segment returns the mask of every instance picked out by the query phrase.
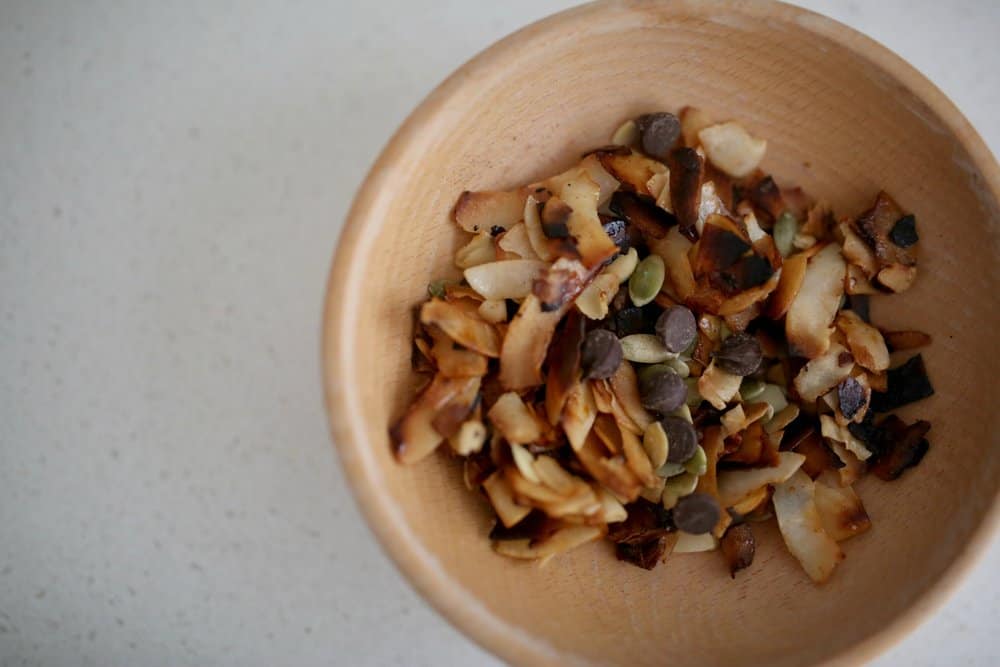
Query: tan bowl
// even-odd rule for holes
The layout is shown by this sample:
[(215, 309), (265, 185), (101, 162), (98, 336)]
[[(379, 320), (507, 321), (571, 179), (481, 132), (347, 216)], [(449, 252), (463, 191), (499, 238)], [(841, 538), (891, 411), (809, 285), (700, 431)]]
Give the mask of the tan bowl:
[[(324, 333), (326, 386), (334, 438), (361, 507), (383, 546), (424, 596), (466, 634), (509, 662), (528, 664), (808, 665), (821, 662), (852, 663), (875, 656), (911, 629), (953, 589), (997, 525), (1000, 354), (997, 350), (1000, 169), (974, 130), (943, 94), (907, 64), (875, 42), (831, 20), (778, 3), (675, 2), (594, 4), (558, 14), (506, 38), (458, 70), (414, 112), (384, 150), (354, 202), (337, 250), (330, 281)], [(883, 187), (917, 215), (923, 242), (920, 274), (914, 289), (901, 297), (875, 300), (875, 322), (930, 331), (935, 344), (924, 352), (937, 395), (903, 412), (932, 420), (931, 449), (921, 465), (892, 484), (866, 478), (859, 489), (875, 525), (870, 532), (845, 544), (847, 558), (826, 587), (813, 586), (772, 529), (764, 532), (754, 565), (732, 581), (717, 553), (676, 556), (650, 573), (616, 561), (608, 543), (590, 544), (541, 568), (494, 555), (486, 538), (492, 522), (486, 502), (462, 486), (460, 464), (441, 455), (404, 469), (391, 458), (386, 426), (408, 404), (414, 384), (409, 365), (411, 311), (433, 278), (456, 273), (450, 262), (460, 238), (449, 212), (461, 190), (513, 187), (560, 171), (588, 148), (603, 144), (622, 120), (652, 110), (676, 110), (683, 105), (703, 107), (719, 118), (737, 118), (770, 142), (764, 169), (834, 204), (838, 214), (857, 213)]]

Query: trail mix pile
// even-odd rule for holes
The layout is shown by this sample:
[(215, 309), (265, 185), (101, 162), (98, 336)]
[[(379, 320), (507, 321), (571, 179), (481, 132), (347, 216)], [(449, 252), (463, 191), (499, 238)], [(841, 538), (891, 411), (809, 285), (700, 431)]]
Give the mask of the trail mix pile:
[(918, 464), (928, 449), (926, 420), (908, 424), (888, 411), (934, 394), (919, 354), (892, 368), (892, 353), (929, 345), (930, 337), (918, 331), (883, 331), (869, 322), (869, 296), (904, 292), (915, 280), (919, 240), (915, 219), (883, 191), (860, 215), (838, 219), (827, 204), (811, 200), (801, 189), (783, 187), (759, 169), (767, 144), (735, 122), (716, 122), (688, 107), (679, 116), (659, 112), (628, 121), (615, 132), (611, 145), (589, 152), (569, 171), (512, 191), (463, 192), (453, 211), (457, 225), (472, 236), (454, 257), (463, 279), (433, 283), (417, 314), (412, 367), (428, 380), (404, 415), (390, 429), (395, 455), (401, 463), (415, 463), (446, 443), (463, 461), (467, 488), (483, 490), (498, 518), (489, 537), (496, 552), (516, 559), (545, 559), (603, 537), (613, 542), (618, 558), (649, 570), (673, 553), (720, 550), (733, 576), (755, 558), (754, 524), (775, 518), (787, 547), (815, 582), (825, 582), (843, 557), (840, 542), (870, 529), (870, 520), (852, 485), (867, 471), (889, 481)]

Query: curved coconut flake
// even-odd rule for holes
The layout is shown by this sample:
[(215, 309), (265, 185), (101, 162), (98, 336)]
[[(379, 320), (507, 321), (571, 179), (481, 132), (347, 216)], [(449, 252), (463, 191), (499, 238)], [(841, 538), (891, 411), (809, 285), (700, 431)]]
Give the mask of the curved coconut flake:
[(811, 359), (822, 355), (829, 347), (833, 329), (831, 325), (837, 313), (844, 290), (844, 280), (846, 265), (837, 244), (829, 244), (813, 256), (808, 263), (802, 284), (786, 315), (786, 333), (790, 346), (795, 353)]
[(837, 544), (825, 531), (814, 500), (814, 482), (804, 472), (798, 471), (783, 483), (776, 485), (772, 499), (780, 531), (788, 549), (799, 562), (813, 581), (822, 583), (829, 579), (837, 565), (845, 556)]

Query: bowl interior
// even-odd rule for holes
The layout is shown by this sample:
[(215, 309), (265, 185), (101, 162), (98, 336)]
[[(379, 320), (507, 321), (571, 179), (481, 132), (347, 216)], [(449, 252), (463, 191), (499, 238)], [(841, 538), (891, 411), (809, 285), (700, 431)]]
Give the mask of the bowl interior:
[[(585, 7), (529, 27), (471, 62), (429, 99), (390, 145), (363, 188), (341, 243), (332, 277), (327, 326), (328, 389), (335, 432), (346, 468), (374, 528), (393, 557), (428, 597), (465, 631), (511, 661), (552, 663), (805, 665), (879, 643), (872, 639), (910, 610), (931, 604), (928, 593), (962, 554), (992, 509), (1000, 480), (1000, 459), (991, 453), (1000, 421), (995, 405), (1000, 358), (993, 347), (1000, 282), (995, 262), (999, 243), (995, 164), (972, 131), (934, 89), (870, 41), (832, 22), (785, 6), (665, 3)], [(758, 531), (759, 547), (753, 567), (731, 580), (718, 554), (676, 556), (650, 573), (616, 561), (608, 543), (592, 544), (539, 567), (495, 556), (486, 538), (491, 522), (486, 500), (463, 488), (460, 464), (441, 454), (407, 469), (392, 460), (385, 428), (409, 402), (414, 383), (409, 366), (412, 307), (422, 299), (429, 279), (458, 275), (450, 262), (460, 239), (449, 212), (461, 190), (509, 188), (562, 170), (588, 148), (605, 143), (622, 119), (653, 110), (675, 110), (684, 105), (700, 106), (719, 119), (737, 118), (769, 143), (764, 170), (832, 204), (838, 216), (858, 213), (882, 187), (916, 215), (923, 243), (919, 279), (905, 296), (873, 299), (873, 321), (893, 329), (916, 328), (933, 334), (934, 345), (923, 352), (937, 395), (903, 411), (903, 417), (931, 419), (931, 450), (921, 465), (892, 484), (866, 478), (858, 488), (875, 525), (870, 532), (844, 544), (847, 558), (827, 586), (815, 588), (782, 545), (776, 530)]]

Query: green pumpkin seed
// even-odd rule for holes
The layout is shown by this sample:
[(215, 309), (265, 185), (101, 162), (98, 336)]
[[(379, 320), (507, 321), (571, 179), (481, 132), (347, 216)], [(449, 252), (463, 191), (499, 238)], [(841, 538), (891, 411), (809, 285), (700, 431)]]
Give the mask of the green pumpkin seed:
[(669, 449), (669, 445), (666, 433), (659, 421), (653, 421), (645, 430), (642, 443), (645, 450), (649, 458), (653, 468), (659, 468), (666, 462)]
[(794, 248), (793, 243), (798, 230), (798, 223), (795, 217), (791, 213), (786, 211), (779, 215), (774, 225), (773, 232), (773, 240), (778, 250), (782, 257), (786, 257), (791, 254)]
[(666, 478), (670, 478), (685, 472), (684, 464), (678, 463), (671, 463), (669, 462), (662, 465), (658, 468), (656, 473), (659, 477)]
[(678, 417), (687, 421), (688, 422), (693, 424), (693, 417), (690, 408), (686, 403), (672, 413), (668, 416)]
[(658, 364), (677, 357), (677, 353), (670, 352), (659, 337), (652, 334), (633, 334), (620, 339), (622, 347), (624, 358), (634, 363)]
[(689, 378), (691, 377), (685, 379), (688, 391), (687, 397), (685, 403), (690, 408), (697, 408), (702, 403), (703, 399), (698, 390), (698, 378)]
[(688, 473), (698, 476), (704, 475), (707, 470), (707, 457), (704, 449), (699, 445), (693, 456), (688, 461), (683, 464)]
[(788, 402), (782, 389), (777, 385), (768, 383), (764, 385), (762, 392), (755, 397), (755, 402), (763, 402), (768, 403), (772, 411), (770, 416), (765, 416), (765, 423), (771, 419), (776, 414), (782, 411), (788, 404)]
[(672, 509), (677, 503), (679, 499), (694, 492), (698, 482), (698, 477), (689, 472), (683, 474), (667, 480), (662, 494), (661, 501), (665, 509)]
[(757, 397), (764, 391), (765, 385), (762, 381), (750, 378), (745, 378), (741, 384), (740, 391), (740, 395), (743, 402), (754, 402)]
[(438, 279), (428, 284), (427, 291), (430, 296), (436, 298), (445, 298), (445, 289), (449, 281), (442, 279)]
[(663, 260), (659, 255), (651, 254), (641, 261), (636, 267), (629, 280), (629, 294), (634, 305), (641, 307), (653, 301), (663, 285), (665, 274), (665, 265)]

